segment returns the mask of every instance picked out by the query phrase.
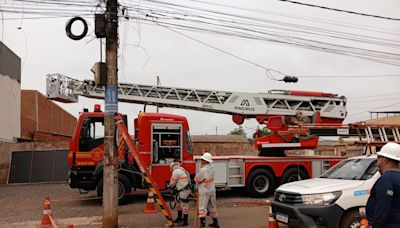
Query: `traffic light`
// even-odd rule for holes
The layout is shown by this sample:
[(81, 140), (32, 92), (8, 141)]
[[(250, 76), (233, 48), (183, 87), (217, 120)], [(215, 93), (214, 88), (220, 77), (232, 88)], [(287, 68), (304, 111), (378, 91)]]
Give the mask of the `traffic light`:
[(298, 82), (298, 78), (295, 76), (286, 76), (280, 81), (284, 81), (286, 83), (296, 83)]

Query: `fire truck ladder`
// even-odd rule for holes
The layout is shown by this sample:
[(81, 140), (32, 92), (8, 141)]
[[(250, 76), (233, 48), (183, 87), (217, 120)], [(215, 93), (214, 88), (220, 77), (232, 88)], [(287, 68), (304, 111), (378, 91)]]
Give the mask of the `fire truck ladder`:
[(358, 130), (360, 142), (359, 143), (373, 144), (375, 145), (384, 144), (388, 142), (394, 142), (399, 143), (400, 141), (400, 124), (371, 124), (360, 122), (362, 123), (357, 123), (350, 125), (354, 128)]
[[(346, 98), (335, 94), (303, 91), (272, 90), (266, 93), (253, 93), (235, 92), (212, 90), (203, 90), (188, 88), (183, 88), (136, 84), (130, 83), (118, 83), (118, 100), (123, 102), (152, 105), (163, 107), (167, 107), (189, 109), (217, 113), (228, 114), (232, 115), (235, 123), (241, 124), (245, 118), (256, 118), (261, 124), (266, 118), (266, 116), (281, 115), (295, 115), (296, 111), (301, 111), (306, 115), (312, 117), (316, 112), (320, 113), (321, 118), (335, 119), (341, 122), (346, 116)], [(46, 86), (47, 92), (47, 96), (51, 99), (67, 103), (78, 102), (78, 95), (91, 98), (104, 99), (105, 90), (103, 86), (96, 86), (95, 82), (91, 80), (86, 80), (80, 81), (57, 73), (47, 75)]]
[[(140, 156), (138, 155), (135, 144), (130, 136), (126, 127), (121, 117), (117, 116), (116, 119), (116, 125), (121, 135), (124, 140), (120, 139), (120, 146), (124, 147), (126, 142), (130, 154), (132, 154), (137, 164), (141, 171), (150, 191), (154, 194), (155, 200), (161, 209), (162, 212), (167, 220), (167, 224), (166, 225), (170, 227), (173, 226), (172, 216), (166, 203), (160, 191), (158, 186), (154, 180), (148, 169), (147, 165), (142, 160)], [(120, 147), (119, 150), (120, 152)]]
[(384, 144), (388, 142), (395, 142), (400, 143), (400, 124), (372, 124), (365, 122), (355, 122), (357, 123), (347, 124), (348, 125), (326, 126), (322, 125), (318, 126), (310, 126), (308, 129), (309, 134), (321, 136), (331, 136), (354, 137), (358, 137), (359, 141), (356, 143), (363, 144), (376, 145), (380, 145)]

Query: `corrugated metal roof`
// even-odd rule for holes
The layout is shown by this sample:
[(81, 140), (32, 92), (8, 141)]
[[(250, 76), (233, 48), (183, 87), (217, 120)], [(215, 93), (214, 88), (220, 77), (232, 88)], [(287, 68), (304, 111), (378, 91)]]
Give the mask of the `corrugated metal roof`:
[(195, 143), (249, 143), (249, 141), (247, 139), (240, 135), (192, 135), (191, 138), (192, 142)]
[(397, 116), (391, 116), (379, 118), (368, 120), (365, 121), (365, 123), (372, 124), (400, 124), (400, 115), (395, 115)]

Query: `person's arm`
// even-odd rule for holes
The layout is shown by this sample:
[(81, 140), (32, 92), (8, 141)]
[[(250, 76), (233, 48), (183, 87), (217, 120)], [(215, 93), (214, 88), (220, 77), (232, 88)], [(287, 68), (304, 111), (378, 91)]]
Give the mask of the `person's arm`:
[(391, 181), (391, 179), (389, 175), (383, 175), (380, 179), (376, 186), (375, 185), (376, 202), (373, 215), (373, 219), (372, 224), (375, 226), (372, 228), (384, 228), (384, 225), (391, 211), (391, 206), (394, 193), (393, 189), (393, 185)]
[(205, 177), (204, 170), (203, 172), (201, 168), (199, 172), (197, 175), (196, 175), (194, 179), (197, 184), (198, 184), (202, 183), (205, 179)]
[(179, 173), (174, 170), (172, 173), (169, 184), (170, 187), (173, 188), (175, 187), (179, 177), (178, 176), (177, 174)]

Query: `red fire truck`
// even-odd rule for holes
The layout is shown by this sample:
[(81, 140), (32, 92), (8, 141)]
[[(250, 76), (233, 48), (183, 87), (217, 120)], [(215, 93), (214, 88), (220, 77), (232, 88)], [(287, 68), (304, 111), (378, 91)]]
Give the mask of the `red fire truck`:
[[(344, 158), (342, 157), (316, 156), (286, 156), (267, 152), (291, 148), (311, 148), (309, 142), (317, 143), (318, 139), (306, 137), (303, 141), (300, 136), (295, 142), (292, 136), (302, 132), (302, 128), (295, 131), (287, 125), (286, 117), (293, 115), (300, 110), (307, 115), (316, 119), (312, 125), (317, 125), (315, 121), (323, 120), (325, 125), (330, 118), (332, 123), (338, 125), (346, 116), (346, 98), (331, 94), (297, 91), (293, 94), (289, 91), (283, 91), (264, 93), (239, 93), (233, 92), (200, 90), (180, 88), (149, 86), (133, 84), (120, 84), (118, 100), (126, 102), (157, 105), (161, 106), (192, 109), (218, 113), (232, 114), (235, 123), (241, 124), (245, 118), (255, 118), (261, 123), (268, 121), (273, 133), (268, 139), (258, 143), (257, 148), (264, 152), (262, 156), (214, 156), (216, 172), (215, 180), (217, 187), (245, 188), (250, 196), (257, 197), (262, 197), (271, 193), (278, 184), (317, 176)], [(150, 169), (152, 175), (160, 188), (165, 188), (170, 176), (169, 164), (174, 161), (180, 161), (185, 169), (193, 176), (198, 168), (191, 146), (188, 120), (182, 116), (159, 113), (140, 113), (134, 121), (134, 138), (139, 154)], [(92, 112), (84, 112), (80, 114), (70, 147), (68, 162), (71, 167), (69, 183), (71, 188), (78, 188), (84, 191), (97, 190), (98, 196), (102, 195), (103, 160), (104, 114), (98, 107)], [(58, 74), (48, 75), (47, 82), (47, 93), (49, 98), (64, 102), (76, 102), (78, 95), (94, 98), (104, 98), (104, 88), (96, 86), (94, 82), (88, 80), (80, 81)], [(144, 188), (142, 174), (129, 153), (120, 150), (119, 157), (119, 196), (139, 188)], [(274, 142), (274, 136), (280, 139)]]

